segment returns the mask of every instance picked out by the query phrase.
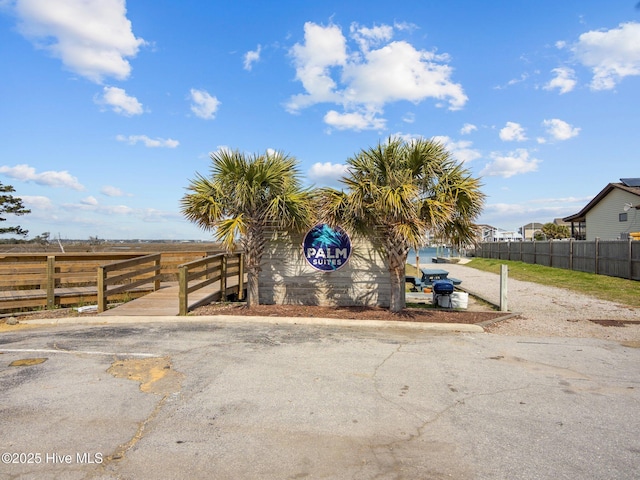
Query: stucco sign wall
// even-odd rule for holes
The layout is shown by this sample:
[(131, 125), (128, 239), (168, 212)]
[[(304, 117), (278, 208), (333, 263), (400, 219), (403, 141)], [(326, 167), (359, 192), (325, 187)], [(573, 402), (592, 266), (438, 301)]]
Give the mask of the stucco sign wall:
[(351, 242), (349, 237), (345, 231), (339, 227), (333, 228), (326, 224), (318, 224), (308, 231), (304, 238), (302, 246), (304, 258), (314, 269), (329, 272), (338, 270), (344, 266), (348, 261), (351, 255)]

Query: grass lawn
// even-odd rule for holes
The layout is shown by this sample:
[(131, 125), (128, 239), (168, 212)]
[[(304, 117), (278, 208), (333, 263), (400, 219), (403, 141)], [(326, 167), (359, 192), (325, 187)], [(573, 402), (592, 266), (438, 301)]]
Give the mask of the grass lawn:
[(504, 264), (508, 266), (508, 273), (510, 278), (537, 283), (550, 286), (560, 287), (597, 298), (635, 307), (640, 307), (640, 282), (602, 275), (542, 266), (513, 261), (481, 258), (475, 258), (465, 265), (481, 270), (500, 274), (500, 265)]

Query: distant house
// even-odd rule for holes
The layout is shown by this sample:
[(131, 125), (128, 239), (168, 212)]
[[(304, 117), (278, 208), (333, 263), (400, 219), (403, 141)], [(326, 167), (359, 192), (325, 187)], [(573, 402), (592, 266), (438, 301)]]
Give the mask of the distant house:
[(485, 224), (481, 224), (477, 226), (478, 228), (478, 237), (477, 239), (479, 243), (485, 242), (489, 242), (494, 241), (493, 239), (497, 230), (497, 228), (490, 225)]
[(513, 231), (509, 231), (501, 229), (498, 229), (496, 233), (493, 241), (511, 242), (512, 241), (521, 241), (524, 239), (520, 233)]
[(622, 178), (619, 183), (610, 183), (601, 191), (579, 212), (573, 215), (563, 218), (563, 221), (570, 223), (571, 234), (573, 238), (581, 240), (593, 240), (597, 238), (605, 240), (628, 238), (630, 233), (640, 232), (640, 178)]
[(493, 242), (516, 241), (521, 241), (523, 236), (519, 233), (513, 231), (509, 231), (488, 225), (478, 225), (480, 233), (478, 240), (480, 242)]
[(523, 240), (528, 241), (534, 241), (536, 233), (541, 233), (543, 225), (542, 223), (533, 222), (528, 224), (527, 224), (522, 227), (520, 227), (519, 232), (521, 235)]
[(555, 225), (560, 226), (565, 226), (569, 228), (571, 226), (569, 222), (564, 221), (564, 219), (560, 218), (555, 218), (553, 222)]

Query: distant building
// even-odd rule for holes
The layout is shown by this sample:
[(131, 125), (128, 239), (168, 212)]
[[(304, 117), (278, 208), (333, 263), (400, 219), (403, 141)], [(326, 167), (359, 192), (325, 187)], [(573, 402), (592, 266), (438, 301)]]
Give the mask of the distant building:
[(518, 232), (505, 230), (499, 228), (496, 233), (493, 241), (500, 242), (522, 241), (523, 239), (522, 235)]
[(488, 225), (478, 225), (480, 233), (479, 234), (479, 242), (489, 242), (512, 241), (522, 241), (522, 236), (519, 232), (510, 231), (502, 229)]
[(494, 236), (494, 232), (497, 231), (497, 228), (490, 225), (485, 224), (481, 224), (477, 226), (478, 228), (478, 243), (489, 242), (493, 241)]
[(533, 241), (536, 234), (542, 233), (542, 229), (543, 225), (542, 223), (533, 222), (525, 225), (519, 228), (519, 232), (522, 237), (523, 241)]
[(627, 239), (631, 233), (640, 232), (640, 178), (622, 178), (619, 183), (610, 183), (601, 191), (579, 212), (573, 215), (563, 218), (563, 221), (570, 223), (571, 237), (580, 240), (594, 240), (598, 238), (605, 240), (616, 239)]

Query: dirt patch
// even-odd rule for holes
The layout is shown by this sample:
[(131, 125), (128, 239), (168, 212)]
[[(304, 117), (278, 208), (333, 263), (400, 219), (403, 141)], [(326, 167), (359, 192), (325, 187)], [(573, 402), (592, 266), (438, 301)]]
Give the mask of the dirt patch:
[(10, 367), (21, 366), (30, 366), (37, 365), (43, 363), (49, 359), (45, 357), (46, 358), (32, 358), (16, 360), (10, 363), (9, 365)]
[(153, 393), (165, 395), (178, 392), (180, 391), (182, 378), (182, 374), (173, 370), (169, 358), (165, 357), (156, 357), (152, 358), (118, 360), (106, 371), (117, 378), (124, 378), (140, 382), (140, 391), (147, 393)]
[(428, 308), (406, 308), (400, 313), (392, 313), (387, 309), (376, 307), (334, 307), (291, 305), (259, 305), (249, 309), (243, 304), (212, 304), (197, 308), (190, 314), (195, 315), (229, 315), (246, 316), (328, 318), (358, 320), (376, 320), (433, 323), (452, 323), (475, 324), (496, 319), (504, 315), (504, 313), (492, 311), (462, 311)]
[(640, 323), (636, 321), (619, 320), (599, 319), (592, 319), (588, 321), (607, 327), (624, 327), (627, 325), (637, 325)]

